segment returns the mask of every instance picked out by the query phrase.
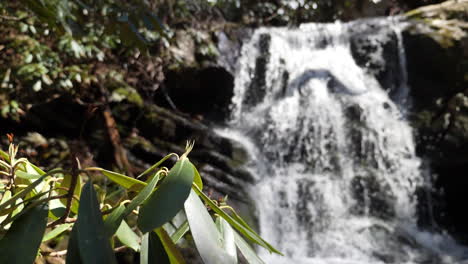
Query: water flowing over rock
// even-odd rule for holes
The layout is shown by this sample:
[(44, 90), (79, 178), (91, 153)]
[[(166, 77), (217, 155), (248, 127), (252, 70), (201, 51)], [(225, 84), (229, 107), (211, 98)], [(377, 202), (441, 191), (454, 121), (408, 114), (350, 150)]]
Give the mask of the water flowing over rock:
[(221, 133), (245, 141), (251, 157), (250, 170), (256, 177), (250, 192), (256, 207), (262, 235), (286, 255), (281, 257), (261, 253), (268, 263), (458, 263), (467, 256), (467, 251), (447, 235), (421, 230), (418, 226), (418, 192), (425, 186), (423, 162), (416, 156), (412, 130), (405, 118), (405, 108), (409, 103), (404, 51), (400, 29), (402, 25), (394, 20), (375, 19), (344, 24), (306, 24), (297, 29), (277, 28), (261, 28), (255, 31), (250, 41), (244, 44), (236, 75), (230, 128)]

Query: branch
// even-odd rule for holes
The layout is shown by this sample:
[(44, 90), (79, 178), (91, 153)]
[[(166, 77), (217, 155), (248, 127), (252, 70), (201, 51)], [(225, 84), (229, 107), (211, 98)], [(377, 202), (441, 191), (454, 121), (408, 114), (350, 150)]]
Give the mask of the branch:
[(65, 214), (55, 221), (49, 224), (48, 226), (56, 226), (54, 225), (65, 223), (70, 213), (75, 189), (77, 184), (79, 172), (79, 162), (75, 155), (72, 155), (72, 167), (71, 176), (72, 176), (69, 190), (68, 191), (66, 198), (67, 198), (66, 209)]

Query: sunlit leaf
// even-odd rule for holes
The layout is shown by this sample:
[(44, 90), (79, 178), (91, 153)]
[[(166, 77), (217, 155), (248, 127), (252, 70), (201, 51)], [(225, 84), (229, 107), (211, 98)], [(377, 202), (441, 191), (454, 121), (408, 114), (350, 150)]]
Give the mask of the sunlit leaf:
[(65, 214), (66, 212), (66, 207), (59, 201), (54, 199), (49, 202), (49, 207), (50, 209), (49, 214), (49, 218), (51, 218), (55, 220), (59, 218)]
[(218, 216), (216, 219), (216, 225), (223, 239), (223, 247), (227, 254), (233, 258), (235, 263), (237, 263), (237, 252), (234, 235), (234, 231), (227, 221), (223, 219), (224, 218)]
[(176, 154), (172, 153), (168, 155), (167, 155), (159, 161), (146, 170), (135, 178), (139, 178), (152, 172), (158, 168), (163, 162), (170, 158), (170, 157), (175, 155)]
[(121, 224), (117, 230), (116, 233), (117, 238), (125, 245), (131, 248), (136, 251), (140, 251), (140, 238), (128, 225), (125, 221), (122, 221)]
[[(10, 208), (11, 210), (2, 209), (0, 212), (0, 223), (2, 223), (7, 217), (7, 213), (8, 215), (11, 211), (12, 213), (13, 208)], [(12, 194), (10, 190), (8, 190), (4, 192), (2, 198), (0, 202), (0, 204), (2, 204), (9, 200), (12, 196)]]
[(16, 176), (22, 178), (22, 179), (26, 179), (31, 180), (40, 178), (41, 175), (37, 174), (33, 174), (29, 173), (19, 170), (18, 169), (15, 173)]
[(138, 221), (138, 225), (142, 232), (148, 232), (162, 225), (172, 219), (183, 207), (183, 205), (189, 194), (194, 177), (194, 172), (193, 167), (188, 158), (182, 157), (173, 167), (163, 181), (158, 190), (153, 193), (141, 207)]
[(4, 237), (0, 241), (0, 263), (30, 264), (33, 263), (35, 258), (47, 225), (47, 217), (48, 211), (47, 204), (43, 204), (35, 207), (22, 214), (17, 220), (13, 222), (10, 228)]
[(223, 239), (206, 208), (194, 191), (192, 191), (185, 203), (185, 212), (189, 223), (192, 236), (193, 236), (196, 247), (205, 264), (230, 263), (236, 263), (235, 259), (232, 256), (228, 255), (224, 249), (224, 244)]
[(6, 201), (1, 203), (0, 206), (0, 211), (1, 211), (8, 207), (8, 206), (13, 204), (17, 199), (22, 198), (32, 191), (37, 186), (48, 176), (62, 172), (61, 170), (53, 170), (43, 175), (38, 179), (30, 184), (24, 189), (17, 193), (12, 197)]
[(171, 236), (172, 241), (176, 244), (189, 230), (189, 226), (188, 221), (185, 221)]
[(138, 194), (130, 203), (126, 208), (122, 204), (116, 209), (106, 218), (105, 223), (106, 229), (110, 237), (115, 232), (124, 218), (127, 216), (149, 197), (156, 186), (159, 180), (157, 173), (152, 179)]
[(89, 168), (86, 170), (94, 170), (99, 171), (108, 178), (112, 181), (120, 185), (126, 189), (129, 189), (135, 186), (140, 190), (147, 185), (146, 183), (138, 180), (134, 178), (129, 177), (122, 174), (111, 171), (106, 170), (99, 168)]
[(258, 256), (255, 251), (238, 233), (234, 231), (234, 233), (235, 243), (244, 257), (248, 262), (250, 264), (264, 264), (264, 263)]
[(70, 228), (73, 224), (71, 223), (66, 223), (64, 224), (59, 225), (55, 227), (54, 228), (54, 229), (44, 235), (43, 239), (42, 237), (42, 242), (45, 242), (54, 238), (58, 236)]
[(105, 228), (95, 191), (91, 182), (89, 180), (83, 188), (80, 199), (80, 204), (77, 221), (75, 224), (78, 241), (79, 253), (84, 264), (93, 263), (116, 263), (116, 259), (110, 244)]
[(198, 195), (209, 205), (212, 210), (222, 217), (233, 227), (246, 237), (253, 242), (258, 244), (272, 252), (283, 255), (280, 252), (271, 245), (264, 240), (255, 232), (250, 228), (246, 228), (243, 223), (237, 221), (221, 209), (208, 197), (195, 185), (193, 185), (193, 188)]
[(8, 153), (7, 153), (2, 150), (0, 150), (0, 157), (4, 159), (5, 161), (10, 162), (9, 156)]
[(194, 165), (192, 164), (193, 169), (195, 174), (194, 177), (194, 184), (196, 184), (200, 190), (203, 190), (203, 183), (200, 175), (198, 171)]

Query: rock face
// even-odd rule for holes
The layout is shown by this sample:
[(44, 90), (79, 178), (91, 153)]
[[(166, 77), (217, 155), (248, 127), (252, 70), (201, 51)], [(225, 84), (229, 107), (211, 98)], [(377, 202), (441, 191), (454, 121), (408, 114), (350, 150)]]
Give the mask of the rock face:
[(386, 88), (392, 99), (395, 99), (396, 93), (399, 88), (406, 80), (402, 79), (403, 74), (401, 72), (399, 50), (399, 45), (395, 28), (378, 26), (379, 20), (374, 20), (373, 23), (364, 23), (356, 25), (352, 30), (351, 35), (351, 50), (353, 57), (358, 65), (377, 78), (381, 86)]
[(166, 87), (168, 87), (168, 94), (176, 108), (184, 112), (202, 116), (207, 119), (212, 121), (219, 122), (225, 121), (229, 114), (229, 105), (233, 95), (234, 81), (233, 77), (228, 71), (221, 67), (210, 66), (201, 69), (195, 68), (186, 68), (178, 70), (170, 71), (166, 74)]
[[(109, 107), (119, 130), (122, 145), (125, 149), (134, 174), (140, 172), (173, 151), (179, 154), (184, 153), (184, 147), (187, 140), (195, 140), (195, 149), (189, 156), (202, 174), (206, 184), (211, 191), (215, 191), (215, 195), (228, 195), (233, 198), (245, 202), (242, 185), (254, 180), (252, 176), (240, 167), (248, 158), (246, 153), (238, 143), (221, 137), (205, 124), (195, 118), (151, 104), (142, 107), (123, 101), (123, 102), (110, 104)], [(16, 126), (2, 127), (2, 134), (13, 132), (25, 148), (25, 153), (34, 161), (38, 161), (41, 166), (66, 166), (67, 157), (72, 150), (78, 151), (83, 166), (101, 166), (105, 168), (112, 168), (114, 162), (113, 155), (113, 146), (109, 139), (107, 128), (100, 107), (91, 114), (86, 107), (67, 97), (61, 97), (30, 109), (21, 123)], [(42, 138), (39, 145), (37, 138)]]
[(408, 80), (411, 88), (410, 92), (413, 100), (413, 108), (410, 113), (410, 117), (417, 132), (418, 151), (420, 156), (424, 156), (429, 162), (435, 187), (431, 204), (436, 222), (467, 243), (468, 228), (466, 224), (468, 220), (468, 215), (464, 209), (465, 202), (468, 198), (468, 179), (466, 175), (468, 167), (468, 94), (468, 37), (455, 42), (453, 46), (444, 48), (424, 31), (420, 31), (413, 29), (404, 33), (404, 42), (407, 58)]

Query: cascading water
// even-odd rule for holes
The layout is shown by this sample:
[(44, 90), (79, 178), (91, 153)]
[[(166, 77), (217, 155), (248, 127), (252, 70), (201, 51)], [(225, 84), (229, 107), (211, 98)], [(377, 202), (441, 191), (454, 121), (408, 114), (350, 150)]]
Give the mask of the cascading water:
[[(223, 134), (240, 135), (251, 140), (247, 146), (252, 154), (251, 170), (258, 180), (250, 192), (255, 203), (262, 236), (285, 253), (284, 257), (261, 253), (267, 263), (458, 263), (466, 252), (447, 236), (421, 231), (417, 228), (416, 191), (423, 183), (420, 158), (416, 157), (412, 131), (401, 111), (408, 95), (404, 65), (404, 57), (398, 23), (380, 18), (371, 22), (361, 21), (345, 24), (306, 24), (296, 29), (276, 28), (263, 28), (256, 30), (248, 43), (244, 44), (235, 81), (231, 127)], [(396, 56), (400, 64), (392, 81), (395, 88), (383, 87), (368, 68), (358, 66), (351, 50), (353, 36), (362, 28), (379, 28), (379, 34), (368, 34), (365, 38), (383, 43), (389, 42), (383, 38), (395, 37), (400, 46)], [(385, 64), (382, 45), (373, 45), (370, 62)]]

